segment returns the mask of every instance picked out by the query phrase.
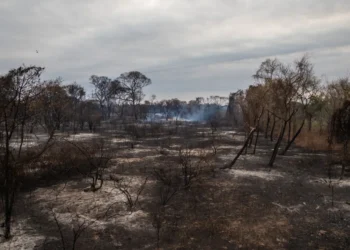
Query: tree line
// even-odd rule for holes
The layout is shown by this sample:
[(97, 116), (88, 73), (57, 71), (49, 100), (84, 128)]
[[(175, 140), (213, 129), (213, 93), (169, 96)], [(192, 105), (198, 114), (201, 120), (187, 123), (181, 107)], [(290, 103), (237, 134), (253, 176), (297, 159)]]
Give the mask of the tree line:
[[(134, 71), (121, 74), (118, 78), (112, 81), (106, 77), (91, 76), (90, 81), (96, 88), (92, 99), (86, 99), (86, 93), (83, 87), (75, 83), (63, 85), (61, 78), (43, 81), (40, 79), (45, 68), (34, 66), (22, 66), (0, 76), (0, 189), (2, 201), (2, 211), (4, 215), (4, 236), (7, 240), (11, 235), (11, 222), (16, 195), (21, 185), (21, 178), (31, 167), (35, 165), (48, 149), (53, 146), (55, 132), (67, 130), (76, 132), (84, 129), (87, 123), (90, 131), (94, 131), (101, 120), (110, 117), (112, 99), (120, 99), (132, 107), (133, 116), (137, 119), (139, 105), (144, 96), (142, 88), (151, 84), (151, 80), (141, 73)], [(27, 139), (31, 133), (38, 138), (36, 146), (26, 147)], [(35, 130), (47, 136), (37, 137)]]
[(348, 160), (348, 147), (350, 127), (349, 99), (350, 95), (350, 82), (348, 77), (340, 78), (331, 82), (323, 83), (320, 78), (315, 75), (313, 66), (308, 57), (304, 55), (302, 58), (295, 60), (293, 64), (285, 64), (276, 59), (268, 59), (262, 62), (253, 77), (256, 82), (244, 91), (240, 90), (230, 95), (230, 102), (235, 104), (228, 109), (231, 118), (235, 123), (238, 116), (233, 114), (233, 108), (238, 106), (241, 114), (243, 123), (248, 139), (247, 147), (254, 145), (253, 154), (255, 152), (260, 132), (265, 138), (275, 142), (268, 165), (272, 167), (278, 154), (285, 155), (290, 147), (303, 132), (306, 137), (316, 133), (330, 149), (336, 144), (343, 144), (343, 157), (342, 162), (344, 170)]

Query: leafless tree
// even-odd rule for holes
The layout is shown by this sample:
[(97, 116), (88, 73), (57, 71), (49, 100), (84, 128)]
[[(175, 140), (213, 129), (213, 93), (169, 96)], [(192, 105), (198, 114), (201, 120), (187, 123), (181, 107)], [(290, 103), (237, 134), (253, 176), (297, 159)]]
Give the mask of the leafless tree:
[(166, 220), (165, 217), (165, 208), (163, 207), (159, 207), (152, 215), (152, 226), (155, 228), (156, 232), (156, 241), (157, 249), (160, 249), (160, 242), (161, 230)]
[(162, 206), (166, 206), (176, 194), (177, 194), (181, 187), (181, 177), (179, 173), (173, 168), (169, 167), (169, 168), (162, 167), (164, 168), (155, 168), (153, 174), (158, 181), (159, 185), (158, 186), (159, 201)]
[[(37, 160), (51, 144), (51, 140), (53, 136), (54, 128), (52, 128), (46, 141), (42, 142), (40, 146), (30, 152), (23, 147), (27, 127), (31, 118), (29, 110), (33, 102), (40, 93), (40, 76), (44, 69), (40, 67), (33, 66), (27, 67), (23, 66), (12, 70), (7, 74), (0, 77), (0, 130), (3, 138), (0, 142), (0, 177), (2, 184), (0, 187), (2, 196), (4, 201), (4, 216), (5, 220), (4, 224), (5, 230), (4, 238), (9, 239), (11, 235), (11, 221), (16, 195), (20, 185), (20, 176), (24, 167)], [(18, 141), (18, 146), (13, 142)]]
[(183, 182), (185, 189), (189, 189), (195, 179), (199, 176), (202, 169), (202, 161), (199, 159), (195, 157), (195, 151), (188, 145), (185, 146), (179, 149), (178, 155), (179, 163), (181, 167), (182, 172)]
[(130, 212), (134, 212), (133, 211), (135, 207), (139, 202), (139, 198), (145, 187), (148, 180), (147, 176), (142, 183), (138, 188), (136, 192), (136, 195), (133, 195), (131, 189), (130, 184), (130, 180), (129, 182), (124, 178), (119, 178), (115, 176), (111, 175), (110, 176), (110, 181), (111, 179), (114, 183), (115, 188), (121, 192), (124, 196), (126, 200), (125, 204)]
[(92, 182), (91, 181), (90, 187), (85, 189), (84, 191), (90, 191), (95, 192), (102, 188), (104, 180), (103, 174), (106, 169), (109, 165), (110, 161), (112, 157), (109, 147), (104, 139), (100, 139), (98, 140), (94, 140), (87, 142), (78, 142), (67, 140), (67, 142), (74, 146), (85, 158), (89, 165), (87, 174), (83, 173), (85, 175), (90, 178)]
[(334, 140), (339, 143), (342, 143), (343, 145), (342, 167), (341, 178), (343, 177), (345, 170), (346, 167), (349, 161), (349, 157), (348, 146), (350, 139), (350, 101), (345, 101), (342, 107), (336, 110), (332, 116), (330, 127), (329, 143), (332, 144)]
[[(50, 212), (52, 216), (60, 236), (61, 246), (65, 250), (69, 249), (74, 250), (77, 248), (77, 244), (79, 240), (85, 231), (91, 228), (94, 224), (100, 220), (104, 219), (104, 220), (113, 218), (119, 215), (118, 213), (109, 214), (109, 212), (114, 203), (112, 203), (101, 213), (96, 218), (92, 219), (87, 218), (76, 212), (75, 213), (67, 209), (70, 216), (69, 226), (72, 230), (70, 231), (63, 227), (59, 214), (55, 211), (54, 207), (51, 207)], [(92, 209), (101, 210), (100, 206), (97, 206)]]
[(72, 247), (68, 248), (69, 243), (67, 239), (64, 235), (64, 230), (59, 220), (59, 217), (52, 208), (51, 213), (56, 225), (59, 232), (61, 241), (62, 247), (63, 250), (70, 249), (74, 250), (76, 249), (76, 245), (79, 239), (84, 232), (86, 230), (96, 221), (89, 222), (85, 219), (80, 217), (78, 214), (72, 215), (71, 221), (72, 233), (73, 237), (72, 241), (71, 246)]

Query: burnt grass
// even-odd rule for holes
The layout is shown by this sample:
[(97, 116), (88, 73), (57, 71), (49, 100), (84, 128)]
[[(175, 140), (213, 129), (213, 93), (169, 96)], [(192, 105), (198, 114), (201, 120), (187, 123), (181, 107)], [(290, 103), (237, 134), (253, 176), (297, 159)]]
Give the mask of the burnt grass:
[[(111, 161), (103, 173), (104, 183), (101, 189), (95, 192), (84, 192), (90, 181), (85, 175), (84, 169), (87, 163), (82, 159), (70, 167), (55, 158), (60, 157), (66, 158), (69, 152), (64, 151), (62, 156), (56, 154), (48, 155), (43, 168), (25, 176), (16, 203), (13, 225), (13, 237), (10, 241), (0, 243), (0, 249), (63, 249), (61, 231), (66, 249), (72, 249), (74, 231), (84, 222), (86, 226), (77, 241), (75, 249), (158, 249), (241, 249), (350, 249), (350, 200), (349, 195), (350, 183), (349, 176), (339, 181), (340, 168), (334, 167), (332, 171), (332, 183), (328, 179), (329, 157), (326, 152), (315, 152), (293, 146), (285, 156), (278, 155), (273, 168), (266, 167), (274, 144), (261, 136), (258, 143), (256, 154), (252, 154), (253, 149), (249, 148), (248, 153), (241, 156), (232, 169), (219, 169), (234, 158), (244, 141), (244, 132), (227, 127), (220, 127), (214, 133), (204, 124), (183, 124), (177, 127), (173, 124), (153, 125), (139, 125), (142, 131), (136, 132), (134, 128), (113, 127), (106, 129), (100, 129), (98, 137), (108, 139)], [(166, 206), (160, 205), (160, 190), (161, 184), (154, 174), (155, 170), (173, 171), (181, 182), (181, 162), (179, 158), (179, 148), (191, 148), (193, 162), (198, 162), (204, 159), (208, 160), (200, 166), (201, 170), (188, 189), (180, 185), (176, 193)], [(126, 209), (124, 197), (109, 178), (110, 174), (126, 179), (129, 192), (135, 197), (143, 180), (148, 179), (136, 205), (131, 212)], [(156, 218), (162, 218), (158, 246), (157, 247)], [(213, 144), (217, 151), (216, 156), (212, 153)], [(55, 214), (59, 224), (53, 219)], [(334, 191), (332, 203), (332, 186)]]

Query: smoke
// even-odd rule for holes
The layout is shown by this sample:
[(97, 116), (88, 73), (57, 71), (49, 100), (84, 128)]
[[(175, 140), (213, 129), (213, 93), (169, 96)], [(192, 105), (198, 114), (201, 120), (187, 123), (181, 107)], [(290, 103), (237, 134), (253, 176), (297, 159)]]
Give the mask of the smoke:
[(180, 110), (172, 111), (165, 112), (159, 109), (151, 109), (147, 115), (146, 121), (169, 121), (174, 120), (192, 122), (205, 122), (210, 121), (215, 119), (218, 120), (223, 118), (226, 114), (227, 106), (225, 105), (211, 104), (189, 105), (186, 104), (182, 106)]
[(188, 113), (184, 116), (186, 120), (202, 122), (209, 121), (214, 119), (218, 119), (222, 118), (222, 114), (226, 111), (226, 106), (222, 106), (213, 104), (211, 105), (200, 105), (195, 109)]

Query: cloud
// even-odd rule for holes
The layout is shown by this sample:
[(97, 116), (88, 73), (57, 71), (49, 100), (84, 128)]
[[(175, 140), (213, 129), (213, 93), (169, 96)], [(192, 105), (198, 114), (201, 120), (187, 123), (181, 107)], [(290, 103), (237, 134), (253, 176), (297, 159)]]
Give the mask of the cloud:
[(33, 64), (47, 67), (44, 78), (55, 78), (60, 76), (67, 82), (76, 81), (90, 91), (89, 76), (93, 74), (104, 75), (114, 78), (127, 71), (139, 70), (152, 79), (153, 83), (145, 92), (149, 95), (155, 93), (159, 98), (176, 97), (187, 99), (206, 93), (226, 95), (236, 89), (246, 87), (253, 82), (251, 76), (259, 65), (261, 61), (268, 57), (279, 57), (288, 62), (305, 53), (309, 53), (315, 65), (316, 73), (333, 78), (343, 76), (349, 73), (350, 19), (350, 1), (346, 0), (331, 1), (293, 0), (282, 1), (276, 0), (263, 1), (253, 0), (139, 0), (106, 0), (102, 1), (92, 0), (79, 1), (57, 0), (1, 0), (0, 7), (1, 46), (0, 51), (0, 72), (4, 73), (10, 69), (24, 63), (28, 65)]

